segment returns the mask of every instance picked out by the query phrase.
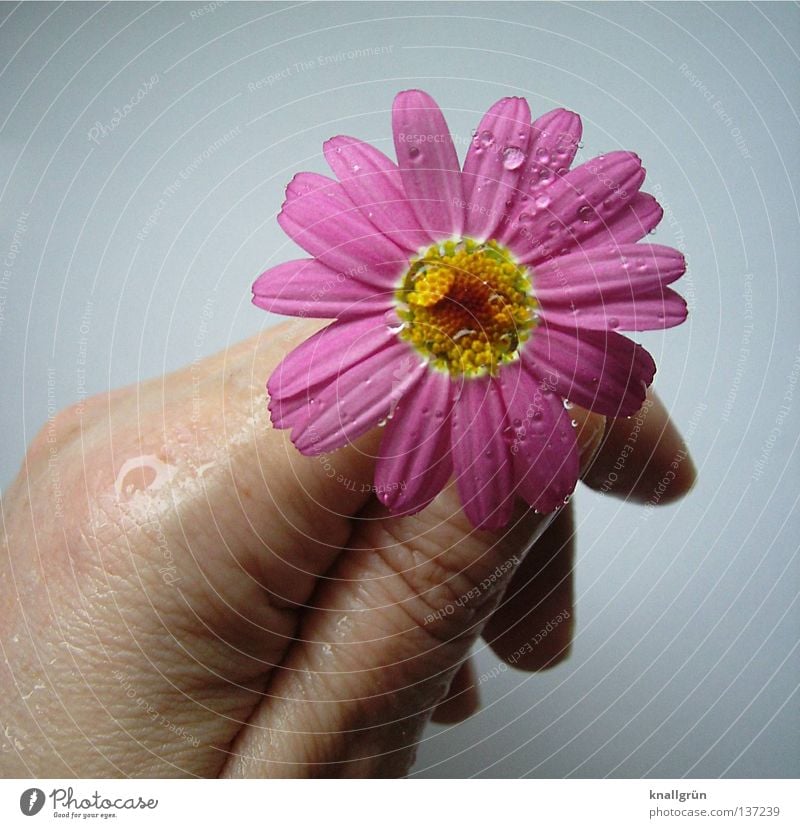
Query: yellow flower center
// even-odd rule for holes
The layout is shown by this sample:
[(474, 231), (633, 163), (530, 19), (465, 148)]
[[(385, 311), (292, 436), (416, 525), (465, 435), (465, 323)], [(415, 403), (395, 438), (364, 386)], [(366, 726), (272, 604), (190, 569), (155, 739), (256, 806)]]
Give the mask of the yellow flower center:
[(503, 246), (492, 240), (482, 243), (464, 239), (432, 246), (412, 261), (396, 294), (399, 316), (403, 323), (399, 336), (409, 342), (435, 367), (455, 375), (474, 376), (497, 373), (498, 367), (516, 359), (520, 345), (527, 339), (536, 323), (535, 313), (537, 306), (527, 268), (517, 263)]

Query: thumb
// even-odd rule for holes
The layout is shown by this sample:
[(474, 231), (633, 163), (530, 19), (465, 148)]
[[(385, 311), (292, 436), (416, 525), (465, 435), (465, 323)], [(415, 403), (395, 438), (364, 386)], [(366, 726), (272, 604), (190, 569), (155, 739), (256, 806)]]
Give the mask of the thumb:
[[(458, 493), (451, 484), (420, 514), (403, 517), (389, 515), (383, 506), (373, 501), (363, 510), (347, 549), (322, 581), (283, 667), (270, 682), (265, 699), (233, 745), (226, 773), (232, 776), (400, 776), (410, 768), (421, 732), (486, 623), (520, 561), (553, 517), (519, 508), (510, 526), (502, 532), (475, 531), (462, 511)], [(602, 417), (578, 413), (582, 464), (585, 468), (602, 435)]]

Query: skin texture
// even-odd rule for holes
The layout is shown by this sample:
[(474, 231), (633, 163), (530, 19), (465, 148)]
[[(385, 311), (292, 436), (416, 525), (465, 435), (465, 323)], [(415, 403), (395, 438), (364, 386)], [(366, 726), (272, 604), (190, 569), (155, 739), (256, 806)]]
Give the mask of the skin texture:
[[(19, 476), (2, 498), (3, 533), (0, 566), (0, 691), (3, 695), (0, 770), (3, 777), (233, 776), (398, 776), (409, 770), (422, 729), (431, 717), (455, 723), (477, 709), (478, 698), (468, 652), (482, 634), (499, 657), (524, 670), (546, 669), (565, 657), (570, 647), (574, 534), (569, 507), (553, 519), (518, 508), (514, 524), (504, 533), (475, 532), (461, 513), (455, 492), (448, 488), (420, 515), (390, 517), (369, 490), (379, 431), (326, 458), (303, 457), (292, 447), (287, 433), (270, 427), (263, 382), (283, 355), (314, 330), (308, 322), (292, 322), (173, 374), (102, 395), (59, 413), (32, 442)], [(609, 494), (646, 501), (684, 445), (659, 402), (651, 402), (632, 455)], [(587, 483), (602, 489), (635, 420), (611, 422), (575, 409)], [(695, 476), (687, 456), (658, 502), (665, 503), (689, 491)], [(570, 618), (522, 654), (543, 626), (566, 609)]]

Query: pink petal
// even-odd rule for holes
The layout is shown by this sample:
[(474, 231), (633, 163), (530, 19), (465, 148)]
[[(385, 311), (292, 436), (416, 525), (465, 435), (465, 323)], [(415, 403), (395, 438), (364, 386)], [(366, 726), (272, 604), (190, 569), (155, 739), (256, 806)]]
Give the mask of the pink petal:
[(601, 296), (597, 299), (575, 307), (545, 303), (540, 304), (540, 316), (547, 321), (567, 326), (576, 325), (580, 327), (595, 330), (614, 330), (641, 331), (663, 329), (673, 327), (685, 321), (688, 312), (685, 300), (672, 289), (664, 287), (627, 296), (613, 295), (606, 297)]
[(600, 245), (609, 243), (620, 244), (636, 242), (655, 229), (663, 216), (663, 210), (655, 198), (648, 193), (638, 192), (623, 208), (612, 216), (582, 243), (586, 246)]
[(580, 249), (582, 242), (601, 228), (606, 227), (611, 218), (626, 206), (642, 184), (645, 174), (639, 158), (635, 154), (627, 152), (616, 152), (594, 159), (572, 170), (557, 180), (538, 196), (522, 200), (515, 206), (505, 240), (510, 248), (523, 262), (533, 264)]
[(393, 302), (393, 291), (371, 287), (346, 273), (337, 273), (315, 259), (303, 259), (283, 263), (264, 272), (253, 285), (253, 303), (270, 312), (293, 316), (317, 318), (347, 318), (368, 314), (379, 314), (390, 308)]
[(295, 426), (309, 415), (309, 400), (317, 386), (325, 386), (334, 383), (339, 373), (350, 364), (367, 359), (377, 351), (388, 346), (396, 340), (396, 335), (381, 317), (367, 317), (334, 322), (304, 341), (289, 353), (275, 369), (269, 379), (267, 387), (270, 398), (269, 408), (275, 428), (286, 428)]
[(488, 376), (464, 382), (459, 400), (455, 402), (452, 415), (453, 460), (457, 486), (465, 513), (476, 528), (499, 529), (508, 524), (513, 508), (513, 470), (505, 433), (508, 426), (503, 399), (496, 381)]
[(555, 109), (538, 118), (532, 125), (531, 140), (531, 151), (520, 182), (520, 190), (529, 194), (536, 194), (568, 171), (576, 154), (582, 134), (582, 125), (580, 117), (576, 113), (563, 109)]
[(351, 199), (374, 226), (407, 251), (415, 251), (431, 243), (431, 237), (422, 227), (406, 197), (399, 169), (389, 158), (370, 144), (345, 136), (338, 136), (327, 141), (324, 146), (324, 153), (327, 161)]
[(460, 170), (456, 151), (443, 114), (433, 99), (420, 89), (398, 93), (394, 102), (392, 120), (395, 146), (405, 191), (422, 226), (437, 239), (463, 236), (464, 204)]
[(465, 234), (480, 241), (490, 238), (507, 211), (507, 202), (516, 195), (519, 180), (525, 163), (530, 133), (530, 110), (526, 101), (521, 98), (509, 97), (496, 102), (483, 117), (468, 150), (464, 166), (462, 180), (466, 205)]
[(559, 396), (596, 413), (614, 417), (630, 416), (641, 408), (644, 401), (646, 388), (652, 383), (656, 367), (651, 355), (641, 346), (621, 335), (610, 331), (591, 331), (573, 328), (565, 329), (548, 323), (538, 327), (522, 351), (522, 365), (530, 374), (555, 390)]
[(336, 272), (351, 273), (361, 280), (390, 289), (407, 264), (407, 257), (403, 251), (369, 222), (353, 203), (339, 183), (320, 175), (304, 173), (295, 177), (287, 189), (287, 198), (278, 217), (279, 224), (290, 237), (308, 252)]
[(514, 479), (518, 495), (541, 513), (556, 510), (574, 490), (579, 476), (579, 455), (574, 427), (561, 399), (546, 382), (535, 378), (517, 362), (502, 367), (498, 380), (502, 391), (513, 436), (510, 447), (513, 463)]
[(388, 327), (382, 317), (368, 317), (350, 322), (336, 322), (295, 349), (276, 369), (269, 380), (270, 408), (275, 428), (292, 428), (292, 440), (302, 453), (314, 455), (332, 451), (345, 445), (378, 425), (419, 375), (426, 369), (415, 352)]
[(452, 406), (452, 387), (450, 377), (437, 371), (427, 371), (408, 391), (396, 405), (392, 418), (387, 424), (380, 448), (375, 474), (375, 482), (378, 498), (396, 514), (412, 514), (425, 508), (446, 485), (452, 473), (453, 465), (450, 450), (450, 414)]
[(303, 454), (317, 454), (329, 452), (342, 447), (379, 425), (381, 421), (387, 418), (406, 391), (427, 368), (406, 342), (396, 338), (393, 343), (359, 362), (344, 364), (348, 357), (346, 353), (340, 362), (343, 366), (334, 383), (314, 387), (315, 397), (308, 400), (309, 420), (292, 430), (292, 441)]
[(628, 244), (592, 247), (541, 263), (535, 268), (534, 287), (537, 300), (546, 306), (582, 307), (617, 298), (632, 301), (636, 295), (660, 290), (662, 286), (672, 283), (685, 272), (686, 264), (683, 255), (675, 249), (660, 245)]

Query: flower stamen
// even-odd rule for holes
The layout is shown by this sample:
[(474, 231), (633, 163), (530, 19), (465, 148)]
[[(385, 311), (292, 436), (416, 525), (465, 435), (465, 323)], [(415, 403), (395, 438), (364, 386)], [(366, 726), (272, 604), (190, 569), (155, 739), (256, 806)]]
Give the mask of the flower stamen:
[(536, 323), (536, 302), (527, 268), (516, 262), (505, 248), (492, 240), (483, 243), (464, 239), (431, 246), (412, 261), (396, 295), (399, 316), (404, 323), (399, 335), (411, 344), (438, 369), (465, 376), (495, 375), (501, 365), (516, 360), (520, 345), (528, 338)]

